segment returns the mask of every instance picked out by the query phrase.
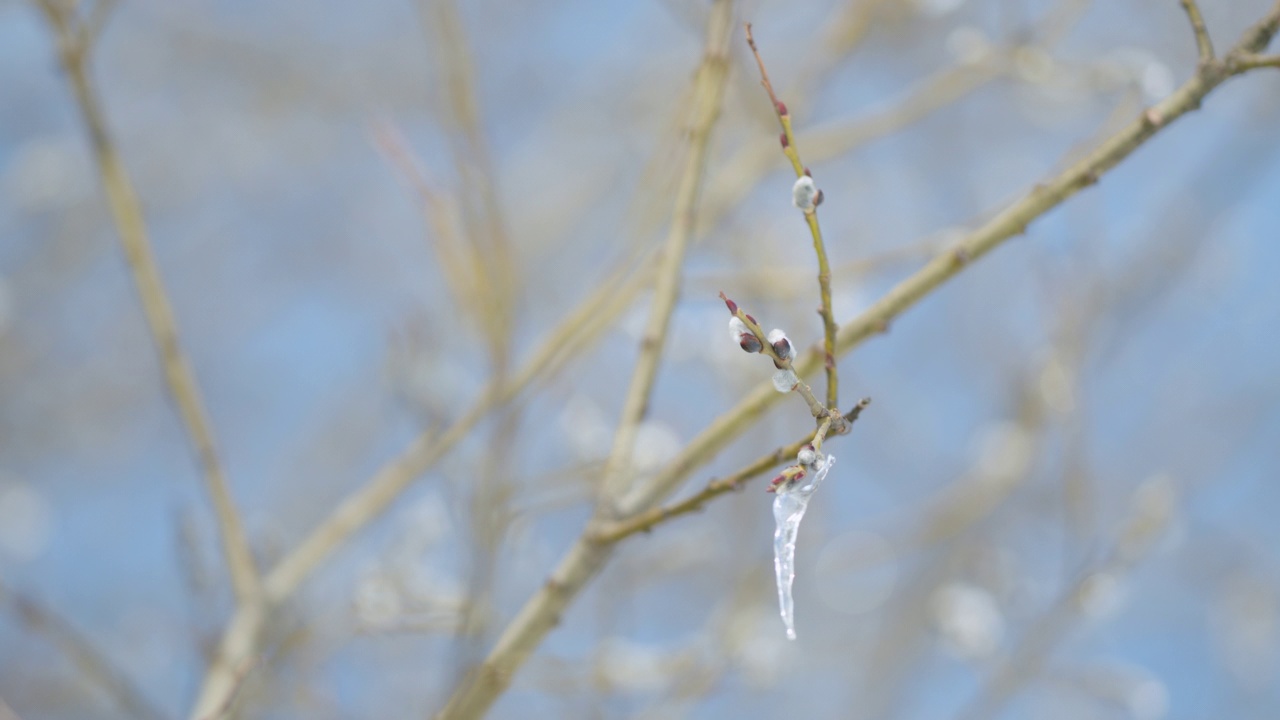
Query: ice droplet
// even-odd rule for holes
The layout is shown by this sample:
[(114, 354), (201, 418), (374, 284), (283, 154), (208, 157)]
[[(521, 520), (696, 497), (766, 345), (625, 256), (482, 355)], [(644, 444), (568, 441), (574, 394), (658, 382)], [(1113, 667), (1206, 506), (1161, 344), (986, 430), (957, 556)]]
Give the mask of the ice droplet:
[(776, 371), (772, 377), (772, 381), (775, 388), (778, 392), (785, 393), (790, 392), (799, 381), (795, 373), (790, 368), (785, 368)]
[(828, 456), (820, 463), (810, 483), (789, 488), (784, 485), (778, 488), (773, 505), (776, 528), (774, 538), (775, 570), (781, 615), (788, 639), (796, 640), (792, 587), (795, 575), (795, 549), (799, 526), (813, 493), (825, 478), (835, 460), (834, 456)]

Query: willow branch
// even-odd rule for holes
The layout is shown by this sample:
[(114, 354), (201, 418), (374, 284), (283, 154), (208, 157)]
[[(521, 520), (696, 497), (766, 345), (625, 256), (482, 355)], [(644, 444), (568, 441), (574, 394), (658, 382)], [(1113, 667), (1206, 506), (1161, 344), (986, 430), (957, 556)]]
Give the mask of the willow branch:
[(1211, 40), (1196, 0), (1180, 0), (1183, 9), (1187, 16), (1192, 28), (1198, 49), (1199, 59), (1202, 64), (1212, 61), (1214, 57), (1214, 52)]
[[(833, 311), (830, 283), (831, 273), (823, 239), (817, 216), (817, 206), (822, 202), (822, 194), (820, 190), (816, 199), (810, 206), (801, 208), (812, 237), (819, 268), (818, 278), (821, 302), (820, 314), (823, 320), (825, 365), (827, 384), (827, 399), (826, 406), (834, 412), (838, 404), (838, 376), (835, 359), (835, 342), (837, 327)], [(798, 179), (811, 174), (800, 160), (789, 113), (786, 105), (777, 98), (752, 34), (752, 26), (748, 23), (745, 27), (746, 39), (758, 66), (762, 83), (772, 103), (782, 130), (781, 142), (784, 154), (789, 160)]]
[[(331, 554), (386, 510), (413, 482), (445, 456), (494, 409), (516, 398), (534, 383), (555, 373), (613, 325), (652, 278), (654, 262), (648, 257), (637, 260), (634, 272), (625, 266), (609, 276), (553, 329), (518, 370), (503, 381), (489, 383), (472, 406), (439, 435), (423, 433), (403, 452), (380, 469), (374, 476), (345, 498), (337, 508), (268, 572), (264, 580), (263, 594), (267, 605), (275, 606), (289, 599), (299, 587)], [(208, 670), (192, 715), (193, 720), (204, 720), (225, 702), (226, 694), (234, 689), (236, 668), (258, 651), (264, 618), (256, 611), (239, 613), (226, 626), (215, 661)]]
[[(726, 477), (711, 480), (706, 486), (686, 499), (665, 506), (653, 508), (624, 520), (608, 524), (595, 529), (591, 537), (594, 542), (605, 544), (616, 543), (632, 535), (652, 531), (655, 527), (672, 519), (700, 510), (712, 499), (730, 492), (741, 490), (747, 482), (764, 474), (781, 463), (794, 460), (798, 452), (807, 445), (813, 444), (820, 450), (822, 439), (831, 426), (829, 418), (820, 428), (797, 441), (766, 454)], [(846, 426), (855, 422), (861, 413), (870, 403), (870, 398), (864, 398), (849, 412), (843, 416)]]
[[(53, 0), (42, 0), (39, 4), (57, 37), (60, 57), (89, 139), (112, 215), (166, 379), (168, 391), (177, 408), (214, 505), (222, 546), (238, 601), (249, 602), (257, 595), (259, 579), (247, 536), (235, 506), (217, 453), (209, 418), (189, 360), (181, 344), (176, 320), (152, 250), (140, 202), (106, 125), (100, 101), (88, 73), (89, 31)], [(92, 20), (100, 25), (106, 18)]]
[(696, 211), (704, 180), (706, 160), (711, 133), (720, 111), (728, 69), (727, 38), (731, 6), (728, 1), (719, 3), (713, 12), (708, 31), (706, 50), (694, 82), (694, 107), (690, 124), (688, 153), (676, 195), (672, 224), (662, 251), (650, 312), (642, 337), (640, 354), (630, 382), (612, 448), (604, 470), (605, 497), (612, 498), (625, 490), (630, 479), (635, 441), (640, 424), (646, 413), (653, 385), (662, 355), (670, 319), (678, 300), (685, 253), (696, 224)]
[(1239, 72), (1261, 68), (1280, 68), (1280, 54), (1265, 55), (1250, 53), (1243, 53), (1231, 58), (1231, 66), (1234, 72)]
[[(100, 687), (120, 709), (132, 717), (154, 720), (166, 717), (145, 696), (139, 688), (102, 652), (67, 619), (34, 599), (9, 589), (0, 581), (0, 601), (7, 599), (12, 603), (20, 619), (31, 629), (44, 635), (88, 681)], [(3, 720), (3, 712), (0, 708), (0, 720)]]
[[(1178, 117), (1200, 106), (1201, 101), (1235, 72), (1225, 60), (1202, 65), (1195, 76), (1166, 98), (1055, 177), (1034, 189), (962, 239), (953, 250), (938, 256), (837, 332), (836, 353), (846, 353), (874, 334), (886, 331), (891, 321), (971, 263), (1011, 238), (1024, 233), (1029, 224), (1090, 185)], [(563, 557), (545, 584), (532, 595), (508, 626), (489, 657), (468, 682), (457, 690), (441, 718), (471, 718), (481, 716), (511, 681), (513, 675), (543, 637), (559, 622), (562, 612), (608, 561), (613, 545), (596, 542), (597, 529), (589, 526)], [(693, 470), (705, 463), (751, 425), (782, 396), (769, 384), (760, 386), (691, 441), (681, 453), (650, 481), (626, 499), (621, 507), (623, 519), (653, 507), (677, 488)], [(1270, 41), (1280, 23), (1280, 1), (1264, 18), (1247, 31), (1232, 53), (1259, 53)], [(795, 365), (798, 374), (814, 373), (823, 358), (815, 351), (806, 352)]]
[[(694, 212), (705, 161), (706, 143), (714, 120), (718, 115), (728, 69), (727, 47), (732, 15), (732, 0), (717, 0), (710, 15), (703, 59), (695, 78), (695, 107), (689, 157), (677, 197), (672, 229), (666, 246), (641, 355), (629, 389), (622, 420), (605, 473), (606, 496), (610, 501), (629, 471), (632, 440), (628, 440), (621, 426), (638, 421), (643, 415), (668, 318), (676, 300), (683, 250), (694, 227)], [(437, 717), (444, 718), (473, 718), (482, 716), (509, 685), (513, 675), (552, 628), (570, 600), (610, 555), (610, 547), (580, 540), (568, 559), (516, 621), (507, 627), (484, 662), (463, 681)], [(609, 513), (611, 509), (601, 505), (597, 514)], [(651, 346), (657, 350), (648, 358)]]

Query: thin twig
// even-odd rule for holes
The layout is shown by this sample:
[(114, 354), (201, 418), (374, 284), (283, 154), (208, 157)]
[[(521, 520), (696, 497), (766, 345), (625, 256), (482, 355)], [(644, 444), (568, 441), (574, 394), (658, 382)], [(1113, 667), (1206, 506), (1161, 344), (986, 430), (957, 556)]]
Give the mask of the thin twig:
[(3, 697), (0, 697), (0, 720), (21, 720), (21, 718), (11, 706), (4, 701)]
[(1234, 56), (1231, 60), (1231, 66), (1234, 72), (1240, 72), (1260, 68), (1280, 68), (1280, 54), (1275, 54), (1267, 55), (1251, 53), (1245, 53)]
[(215, 509), (222, 545), (238, 601), (249, 602), (258, 594), (259, 579), (251, 548), (216, 451), (212, 430), (190, 362), (180, 342), (176, 320), (147, 236), (147, 229), (138, 197), (108, 130), (101, 104), (88, 74), (89, 34), (80, 29), (82, 25), (52, 0), (41, 0), (40, 4), (57, 38), (61, 59), (90, 142), (111, 211), (163, 370), (170, 396), (176, 404), (187, 435), (202, 470)]
[[(613, 501), (629, 478), (635, 427), (625, 430), (644, 415), (669, 316), (677, 296), (685, 245), (695, 226), (695, 208), (702, 180), (707, 143), (712, 125), (718, 115), (728, 69), (728, 41), (732, 18), (732, 0), (716, 0), (709, 19), (703, 59), (695, 77), (695, 103), (688, 161), (677, 194), (676, 207), (639, 360), (630, 385), (612, 451), (606, 465), (603, 503), (597, 508), (597, 515), (613, 515)], [(541, 599), (530, 616), (508, 626), (485, 661), (465, 679), (439, 714), (439, 718), (473, 718), (481, 716), (508, 686), (513, 673), (535, 649), (577, 590), (609, 557), (611, 546), (580, 542), (571, 560), (561, 567), (580, 576), (550, 579), (539, 595)]]
[(604, 496), (608, 502), (625, 492), (631, 479), (634, 446), (641, 422), (646, 414), (654, 382), (661, 359), (670, 319), (679, 297), (685, 253), (696, 226), (696, 212), (705, 176), (705, 167), (711, 133), (719, 114), (728, 70), (727, 23), (731, 13), (731, 2), (724, 0), (714, 9), (708, 31), (706, 51), (694, 79), (694, 103), (688, 135), (688, 154), (676, 194), (672, 223), (662, 253), (648, 319), (642, 336), (639, 356), (631, 378), (603, 476)]
[[(723, 478), (713, 479), (702, 489), (686, 499), (664, 506), (651, 509), (620, 521), (604, 525), (595, 529), (592, 538), (595, 542), (609, 544), (618, 542), (632, 535), (643, 532), (650, 532), (653, 528), (674, 518), (700, 510), (707, 502), (720, 495), (739, 490), (750, 480), (767, 472), (782, 462), (795, 459), (800, 450), (811, 443), (820, 451), (821, 438), (830, 427), (829, 420), (816, 431), (793, 443), (778, 448)], [(870, 398), (863, 398), (844, 418), (846, 426), (851, 425), (870, 403)]]
[(1182, 6), (1192, 27), (1198, 49), (1199, 59), (1202, 64), (1210, 62), (1215, 58), (1211, 40), (1196, 0), (1180, 0)]
[[(819, 268), (818, 277), (821, 301), (820, 313), (824, 329), (824, 366), (826, 371), (827, 387), (826, 407), (838, 414), (838, 377), (835, 355), (835, 342), (837, 326), (834, 316), (831, 291), (831, 272), (817, 216), (817, 207), (823, 196), (819, 190), (818, 198), (811, 206), (802, 209), (812, 237)], [(752, 34), (752, 26), (748, 22), (745, 26), (746, 39), (758, 66), (762, 83), (771, 101), (783, 132), (781, 140), (784, 154), (790, 161), (798, 179), (811, 174), (800, 160), (789, 112), (785, 104), (777, 98)]]
[[(839, 330), (835, 352), (844, 354), (871, 336), (887, 330), (889, 322), (971, 263), (1012, 237), (1022, 234), (1028, 225), (1098, 179), (1178, 117), (1200, 106), (1202, 100), (1233, 74), (1225, 63), (1214, 62), (1162, 101), (1057, 176), (1034, 189), (968, 235), (950, 252), (944, 253), (898, 285), (863, 314)], [(472, 718), (480, 716), (509, 685), (514, 674), (546, 634), (558, 623), (565, 609), (607, 562), (612, 546), (594, 541), (595, 528), (589, 526), (563, 557), (545, 584), (534, 593), (511, 621), (487, 660), (453, 695), (441, 718)], [(649, 509), (668, 496), (695, 470), (751, 425), (782, 396), (769, 384), (760, 386), (691, 441), (675, 459), (623, 503), (621, 518)], [(1269, 43), (1280, 24), (1280, 0), (1262, 19), (1247, 31), (1233, 53), (1257, 53)], [(794, 363), (798, 374), (806, 375), (817, 370), (822, 357), (811, 350)]]
[(204, 720), (217, 715), (233, 704), (242, 681), (240, 671), (257, 653), (269, 609), (268, 601), (240, 606), (226, 627), (213, 660), (206, 672), (197, 699), (189, 716), (193, 720)]
[(233, 684), (226, 696), (222, 705), (209, 715), (203, 720), (222, 720), (228, 716), (250, 672), (256, 664), (256, 658), (250, 657), (245, 659), (235, 671), (233, 675)]
[(158, 720), (165, 717), (145, 696), (139, 688), (102, 652), (68, 620), (52, 609), (32, 598), (7, 588), (0, 581), (0, 600), (9, 599), (21, 619), (31, 630), (41, 633), (72, 663), (86, 679), (103, 689), (122, 711), (132, 717)]

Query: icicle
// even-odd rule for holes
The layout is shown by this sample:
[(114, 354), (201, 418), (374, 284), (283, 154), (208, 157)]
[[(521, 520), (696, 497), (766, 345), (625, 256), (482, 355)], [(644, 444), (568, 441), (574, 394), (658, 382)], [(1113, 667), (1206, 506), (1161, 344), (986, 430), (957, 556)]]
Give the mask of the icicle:
[(774, 539), (775, 569), (781, 615), (789, 639), (795, 639), (792, 587), (795, 575), (795, 552), (798, 529), (812, 495), (826, 476), (835, 460), (834, 456), (827, 456), (825, 460), (818, 460), (816, 472), (812, 474), (812, 481), (802, 485), (803, 480), (790, 487), (784, 484), (777, 489), (773, 507), (776, 524)]

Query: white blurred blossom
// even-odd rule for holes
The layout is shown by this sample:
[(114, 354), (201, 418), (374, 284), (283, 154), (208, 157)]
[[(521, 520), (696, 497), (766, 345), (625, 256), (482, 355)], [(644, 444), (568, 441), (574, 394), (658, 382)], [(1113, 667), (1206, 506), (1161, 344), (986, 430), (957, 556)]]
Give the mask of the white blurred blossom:
[(1145, 667), (1126, 663), (1122, 664), (1109, 664), (1088, 670), (1078, 679), (1084, 690), (1095, 697), (1117, 705), (1130, 720), (1160, 720), (1168, 715), (1170, 703), (1168, 688), (1161, 678)]
[(977, 438), (978, 456), (978, 468), (983, 480), (1002, 487), (1017, 482), (1028, 470), (1031, 464), (1033, 447), (1031, 435), (1018, 424), (1010, 422), (998, 422), (985, 427)]
[(1113, 51), (1104, 57), (1096, 69), (1096, 74), (1104, 90), (1110, 86), (1129, 86), (1138, 89), (1142, 94), (1145, 102), (1153, 103), (1172, 93), (1176, 86), (1176, 79), (1171, 69), (1152, 54), (1139, 48), (1125, 47)]
[(0, 187), (20, 209), (32, 212), (50, 211), (64, 208), (86, 197), (92, 190), (92, 175), (83, 152), (70, 136), (44, 136), (26, 140), (16, 148), (0, 179)]
[(795, 645), (776, 629), (777, 615), (761, 605), (751, 605), (734, 609), (728, 624), (726, 642), (731, 656), (740, 669), (748, 686), (754, 689), (767, 689), (773, 687), (789, 673), (796, 652)]
[(584, 393), (575, 392), (565, 404), (558, 417), (558, 423), (570, 447), (580, 459), (587, 460), (598, 459), (608, 453), (612, 439), (611, 423), (595, 401)]
[(679, 453), (683, 446), (681, 438), (670, 425), (656, 420), (645, 420), (638, 427), (634, 446), (633, 459), (635, 470), (642, 474), (656, 472)]
[(1060, 356), (1054, 353), (1043, 365), (1039, 374), (1038, 387), (1042, 400), (1048, 408), (1057, 413), (1069, 413), (1074, 407), (1074, 389), (1071, 374)]
[(1100, 571), (1088, 575), (1079, 586), (1075, 599), (1079, 610), (1084, 616), (1098, 620), (1106, 619), (1114, 616), (1123, 606), (1128, 594), (1127, 582), (1113, 571)]
[(663, 690), (671, 683), (675, 664), (667, 652), (653, 645), (639, 643), (619, 635), (602, 639), (599, 648), (599, 664), (597, 669), (614, 689), (630, 693), (651, 693)]
[(1005, 629), (1004, 618), (993, 595), (984, 588), (966, 583), (957, 582), (939, 587), (932, 599), (932, 608), (935, 625), (946, 648), (960, 657), (972, 659), (981, 659), (989, 656), (998, 649), (1003, 640)]

